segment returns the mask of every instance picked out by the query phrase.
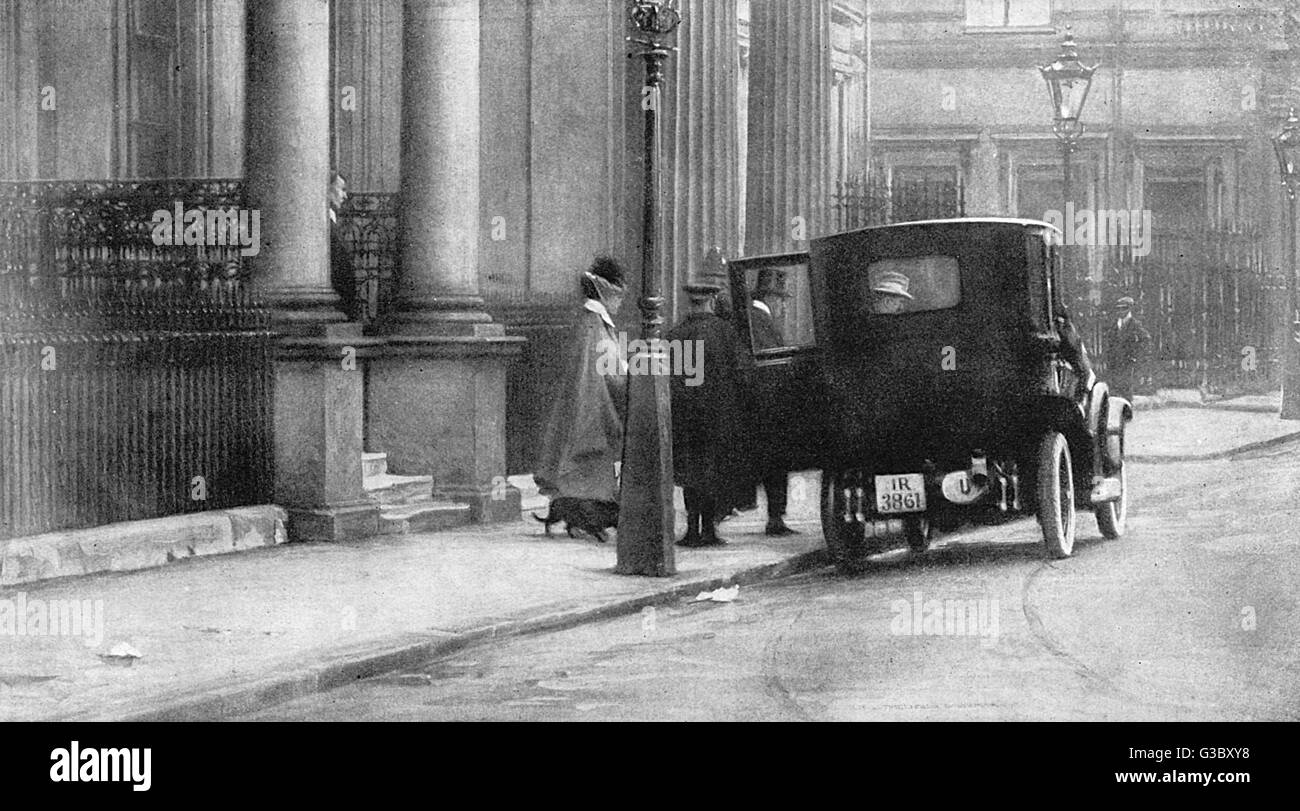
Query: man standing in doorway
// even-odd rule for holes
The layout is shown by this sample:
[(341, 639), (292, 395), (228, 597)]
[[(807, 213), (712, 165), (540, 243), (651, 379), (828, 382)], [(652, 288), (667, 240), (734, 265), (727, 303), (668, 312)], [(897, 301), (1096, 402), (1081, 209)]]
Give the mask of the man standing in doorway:
[(1143, 362), (1151, 336), (1132, 313), (1134, 299), (1126, 296), (1119, 299), (1116, 304), (1116, 319), (1106, 332), (1105, 349), (1108, 366), (1109, 389), (1116, 395), (1132, 401), (1136, 386), (1140, 380)]
[(327, 196), (328, 204), (327, 213), (329, 224), (331, 283), (340, 300), (340, 308), (347, 316), (350, 321), (361, 320), (361, 304), (355, 270), (347, 244), (342, 238), (338, 215), (348, 197), (346, 181), (339, 172), (331, 170)]
[[(777, 348), (787, 344), (777, 319), (789, 296), (786, 287), (786, 275), (778, 269), (767, 268), (760, 271), (753, 296), (750, 319), (754, 351)], [(799, 534), (786, 525), (784, 519), (788, 501), (788, 470), (763, 467), (763, 449), (758, 449), (759, 476), (766, 496), (768, 517), (765, 534), (772, 537), (779, 537)]]

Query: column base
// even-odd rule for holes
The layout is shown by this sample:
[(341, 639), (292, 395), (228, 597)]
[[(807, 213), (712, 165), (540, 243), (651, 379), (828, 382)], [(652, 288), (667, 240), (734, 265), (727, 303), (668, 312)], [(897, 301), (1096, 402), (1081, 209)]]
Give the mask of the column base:
[(389, 336), (420, 337), (428, 336), (449, 337), (496, 337), (504, 335), (504, 326), (493, 321), (485, 310), (482, 298), (473, 296), (462, 296), (400, 302), (397, 308), (374, 325), (374, 333)]
[(441, 487), (435, 485), (433, 499), (468, 504), (470, 508), (470, 519), (472, 523), (513, 523), (520, 519), (522, 508), (521, 492), (513, 486), (499, 482), (478, 487), (454, 486)]
[(297, 542), (339, 542), (363, 539), (377, 535), (379, 530), (379, 506), (369, 499), (352, 504), (334, 505), (316, 508), (288, 508), (288, 528), (289, 540)]

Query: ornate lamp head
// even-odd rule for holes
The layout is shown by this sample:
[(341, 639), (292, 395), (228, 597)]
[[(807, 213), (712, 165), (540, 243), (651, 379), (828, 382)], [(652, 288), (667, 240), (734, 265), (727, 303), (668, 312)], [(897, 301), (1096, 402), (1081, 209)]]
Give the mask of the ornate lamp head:
[(666, 36), (675, 31), (682, 21), (677, 0), (631, 0), (629, 16), (632, 23), (640, 33), (658, 37)]
[(1054, 130), (1059, 138), (1073, 144), (1082, 134), (1084, 129), (1080, 120), (1093, 77), (1100, 63), (1089, 66), (1081, 62), (1072, 32), (1067, 28), (1060, 55), (1050, 65), (1038, 67), (1047, 85), (1053, 110)]

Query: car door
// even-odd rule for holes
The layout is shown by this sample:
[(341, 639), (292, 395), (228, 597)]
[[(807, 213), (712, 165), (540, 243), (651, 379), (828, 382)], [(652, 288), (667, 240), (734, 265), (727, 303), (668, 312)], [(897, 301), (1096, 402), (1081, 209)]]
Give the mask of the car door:
[(741, 348), (740, 369), (745, 395), (746, 429), (752, 457), (761, 468), (794, 471), (820, 469), (826, 457), (828, 418), (827, 389), (823, 375), (822, 353), (814, 328), (812, 290), (809, 277), (809, 256), (807, 252), (737, 259), (729, 264), (732, 299), (732, 320), (737, 330)]

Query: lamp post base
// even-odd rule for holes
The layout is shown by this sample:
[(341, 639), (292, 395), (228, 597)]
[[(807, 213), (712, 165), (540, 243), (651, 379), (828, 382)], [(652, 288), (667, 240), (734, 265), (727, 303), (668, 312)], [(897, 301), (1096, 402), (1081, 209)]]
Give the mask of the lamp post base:
[[(674, 519), (670, 397), (668, 376), (659, 374), (631, 374), (628, 378), (628, 410), (622, 468), (616, 574), (666, 577), (676, 574), (674, 551)], [(655, 368), (656, 358), (633, 358), (631, 368), (643, 370)]]

